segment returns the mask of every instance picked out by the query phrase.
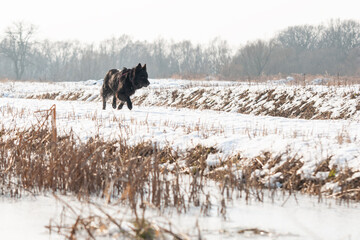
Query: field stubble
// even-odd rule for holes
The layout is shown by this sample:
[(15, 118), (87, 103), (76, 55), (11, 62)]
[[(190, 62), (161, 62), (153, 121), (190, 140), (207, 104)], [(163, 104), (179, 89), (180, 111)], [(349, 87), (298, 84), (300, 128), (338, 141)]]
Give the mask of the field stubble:
[[(84, 234), (89, 238), (95, 238), (96, 233), (110, 223), (118, 227), (116, 233), (123, 237), (151, 239), (160, 236), (165, 239), (169, 236), (179, 239), (187, 239), (186, 233), (176, 232), (169, 227), (146, 220), (144, 213), (148, 207), (163, 212), (173, 208), (178, 213), (185, 213), (192, 207), (198, 207), (205, 216), (212, 208), (213, 195), (203, 190), (208, 181), (215, 181), (220, 194), (216, 198), (220, 199), (218, 214), (226, 218), (227, 204), (234, 198), (255, 199), (262, 202), (266, 196), (274, 197), (280, 190), (284, 195), (293, 196), (300, 192), (318, 196), (319, 202), (324, 197), (335, 197), (341, 202), (360, 201), (360, 176), (349, 169), (341, 169), (329, 165), (331, 156), (319, 163), (314, 174), (327, 174), (326, 178), (303, 178), (298, 171), (303, 164), (300, 157), (296, 153), (286, 152), (274, 156), (271, 152), (264, 152), (250, 159), (239, 154), (220, 160), (215, 164), (207, 164), (208, 155), (217, 153), (220, 149), (198, 145), (184, 152), (172, 148), (170, 144), (161, 147), (155, 142), (148, 141), (130, 145), (126, 141), (126, 136), (130, 134), (125, 119), (113, 118), (123, 130), (122, 138), (110, 141), (97, 136), (92, 137), (85, 142), (80, 141), (73, 131), (54, 137), (54, 126), (47, 121), (48, 115), (43, 121), (38, 119), (38, 123), (21, 130), (16, 128), (11, 129), (2, 127), (0, 131), (0, 195), (19, 198), (25, 194), (38, 195), (45, 192), (52, 192), (57, 195), (74, 195), (86, 202), (93, 196), (103, 198), (109, 203), (129, 206), (135, 217), (127, 231), (121, 224), (122, 219), (116, 219), (108, 214), (94, 215), (84, 217), (79, 214), (72, 226), (60, 223), (48, 225), (49, 229), (72, 239)], [(203, 126), (199, 123), (184, 129), (189, 132), (196, 132), (204, 137), (214, 134), (222, 135), (225, 130), (220, 127), (215, 129)], [(269, 131), (264, 127), (255, 130), (246, 129), (249, 139), (261, 135), (266, 136)], [(1, 110), (18, 117), (27, 114), (25, 110), (14, 111), (11, 107)], [(337, 184), (341, 190), (336, 192), (322, 190), (326, 184)], [(339, 144), (345, 141), (352, 141), (344, 130), (338, 137)], [(181, 127), (169, 121), (163, 125), (176, 129)], [(137, 124), (151, 127), (152, 123), (146, 119)], [(86, 116), (94, 121), (99, 121), (96, 116), (91, 114)], [(137, 119), (130, 119), (131, 124), (135, 123)], [(99, 211), (106, 212), (98, 205)], [(76, 117), (69, 114), (68, 119)], [(71, 212), (71, 205), (66, 206)], [(188, 180), (184, 181), (185, 175)]]

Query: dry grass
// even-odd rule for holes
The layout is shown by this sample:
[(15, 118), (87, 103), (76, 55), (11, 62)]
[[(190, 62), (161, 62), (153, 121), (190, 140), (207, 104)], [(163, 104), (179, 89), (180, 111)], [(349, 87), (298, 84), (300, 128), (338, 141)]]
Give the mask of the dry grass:
[[(170, 239), (187, 240), (191, 238), (188, 235), (176, 230), (171, 222), (167, 220), (161, 222), (145, 217), (146, 206), (142, 208), (141, 214), (136, 213), (134, 217), (130, 217), (127, 213), (120, 210), (113, 211), (104, 205), (89, 201), (86, 201), (86, 204), (96, 211), (92, 211), (86, 214), (77, 208), (70, 205), (64, 200), (56, 195), (53, 196), (65, 206), (61, 214), (62, 216), (60, 222), (49, 221), (51, 222), (46, 227), (50, 233), (56, 233), (63, 236), (67, 239), (95, 239), (99, 238), (124, 239), (157, 239), (161, 240)], [(65, 223), (68, 217), (74, 220), (69, 223)], [(147, 207), (151, 208), (152, 207), (149, 203)]]
[(3, 83), (5, 83), (13, 81), (14, 80), (10, 80), (7, 78), (0, 78), (0, 82)]
[[(351, 178), (354, 173), (348, 169), (342, 169), (329, 165), (331, 156), (319, 163), (312, 178), (303, 178), (299, 170), (303, 164), (301, 156), (287, 152), (274, 156), (269, 152), (260, 153), (256, 157), (249, 159), (238, 154), (227, 159), (222, 159), (217, 166), (208, 166), (206, 160), (208, 155), (218, 152), (217, 148), (200, 145), (181, 153), (169, 145), (161, 148), (155, 142), (144, 142), (134, 145), (128, 145), (126, 141), (118, 140), (106, 141), (96, 136), (85, 142), (80, 142), (72, 131), (54, 139), (53, 130), (40, 119), (39, 123), (24, 130), (0, 128), (0, 195), (18, 198), (25, 194), (37, 195), (46, 192), (52, 192), (65, 195), (72, 194), (83, 200), (88, 200), (92, 195), (102, 198), (109, 202), (128, 206), (134, 215), (133, 232), (125, 231), (119, 226), (119, 231), (125, 239), (154, 239), (159, 236), (170, 236), (176, 239), (187, 239), (187, 236), (150, 221), (139, 214), (139, 209), (145, 210), (150, 206), (161, 212), (171, 208), (180, 213), (187, 212), (190, 207), (198, 207), (205, 216), (213, 207), (209, 193), (203, 191), (207, 179), (216, 180), (220, 189), (220, 205), (217, 213), (226, 219), (228, 200), (238, 197), (248, 200), (252, 198), (263, 201), (267, 191), (274, 192), (279, 188), (285, 193), (294, 194), (298, 191), (319, 196), (319, 200), (326, 195), (345, 201), (353, 200), (360, 201), (360, 184), (359, 177)], [(84, 217), (77, 215), (74, 223), (70, 227), (61, 224), (48, 226), (53, 231), (60, 231), (69, 239), (76, 239), (79, 234), (85, 234), (87, 238), (95, 238), (95, 232), (110, 223), (117, 224), (122, 221), (105, 214), (101, 216), (95, 215)], [(189, 132), (197, 131), (204, 135), (210, 135), (212, 130), (198, 124), (188, 128)], [(342, 192), (322, 191), (322, 187), (328, 183), (337, 183)], [(349, 141), (348, 133), (344, 130), (337, 138), (339, 144)], [(12, 108), (2, 109), (16, 117), (27, 115), (24, 111), (13, 112)], [(257, 132), (249, 133), (249, 138), (268, 134), (265, 127)], [(318, 173), (328, 174), (327, 179), (318, 179), (314, 176)], [(146, 119), (140, 125), (150, 125)], [(169, 122), (165, 126), (179, 127)], [(183, 180), (184, 175), (189, 177), (188, 182)], [(267, 93), (267, 97), (271, 98), (272, 93)], [(221, 128), (216, 134), (221, 134)], [(96, 115), (89, 115), (89, 119)]]
[(295, 80), (288, 83), (290, 85), (299, 85), (303, 86), (311, 84), (312, 80), (317, 79), (324, 79), (322, 85), (333, 86), (345, 86), (357, 84), (360, 84), (360, 76), (355, 76), (327, 75), (329, 74), (324, 75), (318, 74), (319, 75), (303, 74), (298, 74), (294, 73), (292, 74), (285, 74), (271, 75), (267, 75), (255, 77), (250, 77), (252, 78), (246, 77), (237, 79), (237, 81), (252, 83), (254, 84), (259, 83), (263, 83), (269, 81), (282, 79), (286, 79), (287, 77), (291, 77)]
[(336, 86), (340, 86), (349, 85), (360, 84), (360, 76), (345, 76), (339, 75), (319, 74), (315, 75), (309, 74), (301, 74), (297, 73), (287, 74), (280, 74), (282, 73), (274, 75), (263, 75), (255, 77), (255, 76), (250, 77), (246, 76), (242, 77), (226, 79), (222, 79), (218, 77), (213, 77), (209, 78), (208, 76), (198, 75), (187, 75), (189, 76), (174, 75), (170, 78), (177, 79), (190, 79), (194, 81), (202, 81), (217, 80), (219, 81), (224, 80), (228, 80), (236, 82), (243, 82), (255, 84), (258, 83), (262, 83), (274, 80), (285, 79), (288, 77), (292, 77), (295, 80), (288, 84), (295, 85), (302, 85), (302, 86), (310, 84), (312, 80), (317, 79), (324, 79), (323, 85)]
[[(72, 193), (84, 198), (94, 195), (108, 198), (109, 202), (113, 198), (121, 198), (124, 202), (131, 203), (134, 209), (145, 202), (149, 202), (160, 209), (169, 206), (175, 207), (179, 212), (186, 211), (190, 204), (201, 205), (197, 198), (191, 196), (201, 195), (201, 186), (197, 186), (204, 178), (209, 177), (221, 183), (223, 187), (227, 186), (231, 191), (255, 188), (265, 188), (275, 183), (283, 189), (290, 191), (300, 191), (313, 194), (320, 194), (322, 186), (328, 182), (337, 182), (347, 190), (360, 188), (357, 180), (344, 181), (352, 176), (352, 171), (336, 169), (336, 176), (347, 176), (340, 178), (332, 178), (329, 173), (329, 178), (323, 181), (304, 179), (298, 171), (302, 166), (301, 156), (285, 153), (275, 156), (268, 152), (263, 153), (256, 157), (251, 159), (244, 158), (239, 154), (227, 159), (223, 159), (217, 166), (208, 166), (206, 162), (207, 156), (218, 152), (216, 148), (198, 145), (184, 153), (179, 152), (169, 146), (159, 148), (156, 143), (148, 142), (143, 142), (131, 147), (120, 140), (104, 141), (99, 138), (91, 138), (85, 143), (79, 142), (72, 132), (67, 135), (59, 137), (54, 142), (53, 133), (46, 125), (42, 128), (34, 127), (22, 131), (2, 128), (0, 132), (0, 170), (1, 194), (19, 198), (24, 191), (36, 194), (46, 191), (50, 191), (63, 194)], [(190, 198), (186, 197), (180, 190), (180, 174), (189, 173), (195, 186), (191, 186)], [(330, 172), (334, 166), (328, 166), (331, 156), (319, 163), (315, 170), (314, 175), (321, 172)], [(269, 178), (273, 175), (279, 176), (269, 185)], [(360, 197), (351, 193), (350, 198), (359, 201)], [(269, 169), (268, 174), (259, 174), (264, 169)], [(168, 181), (168, 175), (175, 176), (175, 180)], [(340, 144), (345, 140), (341, 137)]]
[[(346, 201), (353, 200), (360, 201), (360, 178), (350, 178), (354, 173), (347, 169), (339, 169), (334, 166), (329, 166), (330, 157), (319, 163), (314, 174), (321, 172), (329, 172), (327, 180), (304, 179), (298, 171), (302, 165), (301, 156), (285, 153), (275, 156), (267, 151), (252, 159), (244, 158), (240, 154), (224, 160), (217, 166), (208, 166), (206, 162), (207, 156), (217, 152), (216, 148), (198, 145), (184, 153), (177, 152), (169, 146), (162, 148), (151, 142), (143, 142), (131, 147), (121, 140), (105, 141), (95, 137), (84, 143), (79, 142), (71, 132), (54, 140), (50, 129), (45, 124), (41, 129), (37, 126), (21, 131), (15, 129), (9, 130), (2, 128), (0, 132), (0, 195), (18, 198), (25, 194), (37, 195), (48, 191), (62, 195), (72, 194), (83, 200), (88, 201), (92, 195), (105, 199), (108, 203), (127, 205), (135, 216), (132, 225), (132, 231), (125, 231), (121, 226), (121, 220), (108, 214), (83, 216), (75, 212), (76, 220), (72, 225), (54, 224), (48, 226), (51, 231), (59, 232), (69, 239), (74, 239), (85, 234), (87, 239), (95, 239), (96, 234), (111, 223), (119, 227), (118, 233), (125, 239), (166, 239), (170, 236), (176, 239), (189, 239), (186, 235), (148, 220), (139, 213), (139, 209), (146, 210), (149, 206), (161, 212), (167, 209), (173, 209), (179, 213), (187, 212), (190, 207), (198, 207), (204, 215), (208, 214), (212, 207), (209, 193), (204, 192), (204, 185), (209, 178), (219, 183), (221, 201), (218, 211), (226, 220), (228, 200), (239, 197), (247, 200), (255, 198), (259, 201), (264, 201), (267, 190), (274, 191), (280, 187), (284, 193), (295, 194), (299, 191), (319, 196), (320, 201), (324, 194)], [(322, 187), (329, 182), (337, 183), (341, 188), (342, 192), (322, 192)], [(185, 173), (190, 179), (186, 182), (182, 181)], [(261, 173), (267, 169), (271, 169), (266, 173)]]

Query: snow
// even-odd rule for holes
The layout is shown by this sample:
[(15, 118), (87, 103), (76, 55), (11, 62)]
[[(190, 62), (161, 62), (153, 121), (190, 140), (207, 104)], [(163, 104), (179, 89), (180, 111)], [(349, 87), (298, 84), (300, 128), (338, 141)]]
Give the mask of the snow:
[[(186, 214), (179, 215), (173, 212), (165, 212), (161, 216), (154, 210), (148, 209), (146, 219), (158, 222), (171, 222), (174, 230), (190, 235), (195, 240), (198, 232), (194, 227), (197, 223), (202, 231), (203, 239), (213, 240), (220, 239), (297, 239), (301, 240), (314, 239), (359, 239), (360, 210), (359, 205), (337, 205), (334, 200), (328, 199), (318, 203), (318, 199), (300, 195), (293, 197), (284, 196), (277, 192), (274, 203), (269, 196), (262, 203), (251, 199), (248, 203), (243, 199), (235, 199), (228, 204), (226, 220), (219, 216), (220, 201), (213, 198), (211, 209), (207, 216), (202, 215), (199, 208), (192, 207)], [(51, 195), (46, 196), (28, 197), (17, 200), (0, 198), (0, 230), (2, 239), (64, 239), (54, 232), (50, 235), (48, 229), (44, 226), (55, 225), (61, 222), (73, 225), (77, 216), (64, 211), (66, 207), (63, 202), (57, 200)], [(129, 222), (132, 218), (126, 206), (106, 204), (103, 200), (95, 199), (94, 201), (115, 218), (122, 219), (120, 223), (123, 228), (129, 228)], [(96, 213), (96, 209), (90, 205), (81, 202), (70, 196), (58, 196), (72, 207), (82, 217)], [(269, 235), (262, 236), (252, 235), (251, 233), (240, 235), (239, 230), (257, 228), (269, 232)], [(109, 232), (117, 230), (109, 226)], [(106, 237), (101, 239), (110, 239)]]
[[(237, 113), (238, 100), (234, 98), (225, 111), (171, 107), (177, 103), (172, 101), (170, 95), (175, 88), (181, 90), (185, 98), (194, 98), (192, 93), (209, 87), (212, 94), (206, 93), (197, 101), (222, 102), (229, 87), (233, 87), (232, 92), (236, 97), (247, 88), (250, 93), (249, 98), (253, 99), (253, 92), (272, 89), (272, 84), (256, 85), (248, 85), (230, 82), (194, 82), (186, 80), (151, 80), (151, 88), (138, 91), (136, 96), (148, 95), (141, 105), (134, 104), (132, 112), (125, 107), (121, 111), (113, 110), (109, 104), (104, 112), (98, 95), (102, 80), (89, 80), (84, 82), (64, 83), (46, 83), (6, 82), (0, 84), (0, 128), (15, 129), (24, 129), (38, 122), (36, 111), (49, 109), (54, 103), (56, 106), (58, 135), (63, 135), (72, 130), (81, 141), (86, 141), (97, 134), (106, 140), (125, 138), (128, 144), (135, 144), (145, 141), (157, 143), (159, 147), (170, 146), (177, 151), (185, 151), (199, 144), (218, 149), (217, 153), (209, 155), (205, 162), (210, 166), (218, 166), (222, 160), (237, 154), (250, 159), (266, 152), (276, 155), (286, 154), (299, 156), (304, 164), (298, 171), (305, 178), (326, 178), (329, 172), (320, 172), (314, 174), (317, 164), (331, 156), (329, 167), (336, 165), (339, 169), (351, 168), (354, 173), (353, 179), (360, 174), (360, 132), (359, 111), (354, 108), (352, 118), (345, 120), (305, 120)], [(298, 196), (298, 201), (292, 198), (283, 206), (284, 199), (272, 203), (268, 201), (263, 203), (253, 202), (249, 205), (242, 200), (234, 200), (227, 208), (228, 218), (225, 222), (217, 213), (216, 205), (209, 217), (199, 217), (198, 209), (178, 217), (173, 216), (171, 220), (179, 225), (186, 232), (191, 232), (197, 219), (207, 239), (233, 239), (241, 237), (236, 232), (242, 229), (256, 227), (272, 232), (272, 236), (263, 239), (360, 239), (359, 223), (359, 203), (347, 207), (338, 205), (330, 199), (326, 204), (317, 204), (317, 200), (306, 196)], [(18, 239), (32, 238), (39, 239), (50, 238), (43, 225), (49, 224), (49, 219), (58, 217), (62, 206), (50, 195), (16, 200), (0, 197), (0, 235)], [(339, 116), (343, 108), (349, 108), (356, 105), (358, 99), (344, 99), (343, 95), (353, 91), (359, 95), (359, 86), (353, 86), (336, 88), (320, 86), (313, 86), (305, 88), (280, 85), (275, 88), (275, 93), (287, 92), (298, 97), (294, 102), (314, 100), (316, 105), (324, 112), (331, 109), (333, 116)], [(56, 96), (54, 100), (26, 99), (28, 96), (60, 92), (66, 94), (72, 92), (83, 92), (82, 97), (75, 101), (62, 101)], [(339, 186), (335, 183), (327, 183), (322, 190), (332, 189), (337, 193)], [(260, 98), (256, 104), (272, 107), (272, 103)], [(332, 95), (326, 101), (319, 96), (324, 93)], [(278, 173), (269, 180), (279, 186), (275, 179), (280, 177)], [(51, 235), (51, 239), (56, 239), (56, 235)], [(288, 77), (285, 81), (294, 81)], [(250, 239), (259, 239), (258, 235)], [(313, 95), (310, 89), (318, 94)], [(264, 167), (264, 171), (272, 172)], [(218, 198), (215, 202), (220, 206)]]
[(325, 84), (329, 82), (330, 80), (331, 79), (323, 78), (317, 78), (312, 80), (312, 84), (316, 85)]
[(1, 214), (0, 219), (0, 238), (3, 239), (49, 239), (63, 239), (53, 233), (50, 238), (49, 231), (44, 227), (49, 224), (51, 219), (56, 218), (60, 215), (62, 208), (53, 197), (40, 196), (35, 198), (31, 197), (28, 197), (24, 199), (11, 199), (4, 197), (0, 197), (0, 210)]
[(293, 77), (289, 76), (287, 77), (286, 78), (286, 79), (273, 80), (273, 81), (268, 80), (269, 85), (270, 84), (281, 85), (290, 83), (295, 81), (295, 79)]
[[(360, 119), (359, 107), (360, 85), (341, 86), (309, 85), (304, 86), (298, 85), (294, 85), (278, 84), (276, 80), (268, 83), (250, 83), (211, 81), (198, 81), (167, 79), (150, 79), (151, 84), (148, 88), (138, 90), (132, 98), (135, 105), (148, 106), (166, 106), (178, 108), (189, 107), (187, 108), (207, 109), (230, 112), (238, 112), (257, 115), (267, 115), (284, 116), (278, 114), (289, 114), (290, 117), (297, 117), (297, 109), (303, 110), (307, 103), (315, 108), (315, 114), (311, 117), (314, 119), (332, 119), (343, 118), (356, 120)], [(44, 83), (34, 82), (3, 82), (1, 85), (0, 97), (13, 98), (34, 98), (62, 100), (77, 100), (82, 99), (88, 101), (100, 101), (99, 90), (103, 80), (89, 80), (82, 82)], [(292, 82), (291, 77), (289, 77), (285, 80)], [(25, 89), (22, 85), (26, 85)]]
[[(290, 150), (300, 156), (305, 164), (299, 171), (312, 172), (316, 164), (331, 156), (330, 166), (336, 165), (341, 168), (350, 167), (355, 171), (360, 171), (360, 141), (360, 123), (356, 121), (338, 120), (314, 120), (290, 119), (278, 117), (258, 116), (240, 114), (232, 112), (220, 112), (208, 110), (201, 110), (179, 109), (156, 107), (146, 107), (136, 106), (131, 112), (126, 108), (120, 111), (109, 108), (105, 111), (101, 111), (101, 102), (67, 101), (61, 101), (2, 98), (0, 104), (0, 109), (13, 108), (12, 114), (6, 114), (2, 117), (2, 124), (8, 128), (23, 128), (37, 123), (35, 111), (47, 109), (56, 103), (57, 111), (57, 127), (60, 134), (65, 134), (71, 130), (83, 141), (97, 134), (107, 140), (114, 138), (126, 138), (128, 144), (135, 144), (145, 141), (155, 142), (160, 146), (168, 145), (183, 152), (199, 144), (209, 147), (215, 147), (220, 150), (216, 157), (225, 158), (240, 153), (247, 158), (255, 157), (264, 152), (271, 152), (274, 156)], [(22, 117), (14, 118), (13, 114), (24, 112)], [(347, 140), (340, 141), (341, 135)]]

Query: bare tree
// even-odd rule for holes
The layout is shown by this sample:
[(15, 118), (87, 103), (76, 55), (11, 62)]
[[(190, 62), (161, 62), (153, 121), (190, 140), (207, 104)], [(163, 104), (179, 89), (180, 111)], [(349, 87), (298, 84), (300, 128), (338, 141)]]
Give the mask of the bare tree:
[(235, 55), (225, 40), (215, 38), (206, 45), (195, 44), (190, 41), (173, 42), (160, 38), (152, 42), (142, 41), (136, 41), (126, 35), (105, 40), (97, 44), (84, 44), (78, 41), (68, 41), (54, 42), (47, 40), (34, 42), (35, 27), (21, 22), (15, 23), (4, 31), (0, 40), (0, 78), (25, 79), (40, 79), (56, 81), (73, 81), (100, 78), (111, 68), (131, 67), (139, 63), (147, 63), (149, 67), (149, 76), (155, 78), (177, 76), (187, 78), (200, 78), (210, 75), (216, 77), (238, 79), (244, 77), (252, 77), (266, 74), (289, 74), (293, 73), (322, 74), (326, 73), (331, 74), (360, 75), (360, 64), (360, 22), (352, 20), (332, 20), (328, 23), (316, 26), (306, 25), (289, 27), (280, 32), (271, 40), (259, 40), (250, 42), (238, 49)]
[(321, 40), (321, 34), (324, 27), (323, 25), (316, 26), (310, 25), (299, 25), (297, 26), (291, 26), (283, 30), (273, 39), (274, 45), (271, 58), (269, 63), (270, 69), (269, 74), (285, 73), (288, 74), (296, 72), (299, 73), (311, 73), (312, 69), (317, 67), (317, 62), (309, 62), (314, 60), (314, 54), (318, 47)]
[(175, 68), (174, 72), (177, 74), (182, 73), (187, 77), (190, 73), (191, 75), (192, 68), (191, 64), (193, 63), (192, 53), (193, 47), (192, 43), (188, 40), (184, 40), (184, 41), (172, 44), (170, 50), (170, 59), (172, 60), (172, 64)]
[(340, 73), (345, 74), (352, 74), (356, 71), (356, 67), (351, 68), (355, 62), (355, 64), (359, 64), (359, 59), (356, 55), (357, 51), (360, 47), (360, 23), (353, 20), (346, 20), (332, 19), (327, 25), (324, 29), (322, 33), (322, 37), (319, 46), (319, 51), (321, 51), (323, 59), (323, 64), (326, 68), (326, 72), (332, 74), (336, 74)]
[(209, 59), (211, 68), (211, 73), (215, 75), (221, 75), (222, 71), (226, 65), (230, 63), (231, 56), (230, 58), (231, 52), (231, 50), (226, 40), (223, 40), (218, 37), (215, 37), (210, 43), (206, 51), (208, 59)]
[(292, 48), (298, 52), (300, 52), (305, 50), (309, 50), (313, 49), (317, 47), (319, 41), (320, 33), (322, 26), (302, 25), (300, 26), (295, 26), (289, 27), (279, 33), (275, 40), (280, 46), (287, 48)]
[(152, 71), (157, 72), (159, 77), (164, 77), (169, 71), (168, 72), (169, 66), (169, 59), (167, 58), (168, 54), (168, 45), (166, 41), (166, 40), (159, 38), (152, 43), (150, 44), (150, 48), (149, 48), (151, 56), (151, 62), (149, 63), (152, 67)]
[(338, 19), (334, 20), (330, 20), (327, 27), (324, 30), (322, 35), (321, 48), (333, 48), (340, 49), (347, 52), (351, 49), (358, 48), (360, 47), (360, 23), (353, 20), (346, 20), (342, 21)]
[(133, 41), (131, 37), (127, 35), (121, 35), (120, 37), (116, 38), (114, 37), (110, 39), (105, 40), (101, 42), (99, 47), (100, 51), (101, 56), (102, 55), (109, 60), (108, 67), (110, 66), (113, 68), (121, 68), (127, 60), (126, 56), (123, 56), (125, 55), (121, 53), (121, 50), (126, 48), (131, 45)]
[(237, 54), (234, 58), (235, 63), (242, 64), (244, 73), (248, 76), (259, 76), (263, 74), (265, 68), (269, 61), (272, 50), (272, 42), (266, 42), (261, 40), (257, 40), (257, 41), (249, 43), (239, 50)]
[(0, 45), (0, 51), (8, 58), (13, 62), (15, 74), (16, 74), (16, 79), (21, 79), (27, 66), (28, 62), (28, 57), (30, 53), (32, 45), (32, 39), (34, 35), (36, 30), (35, 26), (31, 24), (27, 24), (23, 22), (16, 22), (12, 26), (7, 28), (5, 32), (5, 37), (2, 41)]

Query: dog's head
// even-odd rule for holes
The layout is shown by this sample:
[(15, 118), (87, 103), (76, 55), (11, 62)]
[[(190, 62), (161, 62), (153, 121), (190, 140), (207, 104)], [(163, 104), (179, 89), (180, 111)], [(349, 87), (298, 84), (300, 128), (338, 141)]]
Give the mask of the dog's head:
[(135, 88), (135, 89), (139, 89), (143, 87), (147, 87), (150, 83), (148, 79), (148, 74), (146, 70), (146, 64), (143, 66), (142, 67), (140, 63), (136, 66), (133, 80), (133, 84)]

